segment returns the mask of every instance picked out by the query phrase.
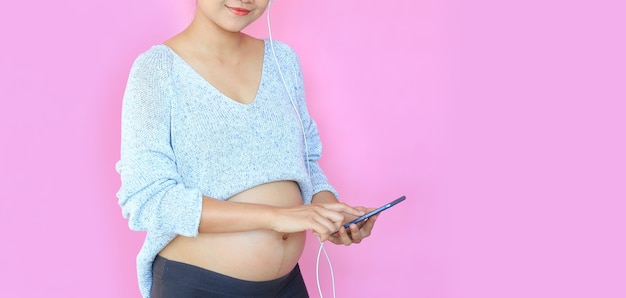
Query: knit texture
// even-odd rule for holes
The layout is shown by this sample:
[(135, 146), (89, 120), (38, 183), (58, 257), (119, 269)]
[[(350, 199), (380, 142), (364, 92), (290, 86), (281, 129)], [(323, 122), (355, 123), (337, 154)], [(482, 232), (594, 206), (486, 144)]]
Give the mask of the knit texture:
[(300, 121), (286, 91), (273, 58), (270, 42), (266, 40), (261, 82), (253, 103), (243, 104), (230, 99), (210, 84), (179, 56), (165, 45), (156, 45), (140, 55), (132, 66), (123, 100), (121, 158), (116, 165), (122, 184), (117, 195), (123, 214), (132, 230), (147, 231), (145, 242), (137, 257), (137, 265), (139, 284), (142, 295), (148, 298), (152, 281), (151, 267), (156, 254), (177, 235), (197, 237), (202, 207), (202, 196), (225, 200), (240, 192), (258, 185), (274, 181), (289, 180), (298, 182), (304, 203), (309, 204), (314, 193), (325, 190), (337, 194), (318, 165), (321, 152), (321, 145), (316, 125), (307, 112), (300, 64), (294, 51), (284, 43), (274, 42), (275, 50), (289, 91), (292, 95), (306, 133), (308, 148), (308, 162)]

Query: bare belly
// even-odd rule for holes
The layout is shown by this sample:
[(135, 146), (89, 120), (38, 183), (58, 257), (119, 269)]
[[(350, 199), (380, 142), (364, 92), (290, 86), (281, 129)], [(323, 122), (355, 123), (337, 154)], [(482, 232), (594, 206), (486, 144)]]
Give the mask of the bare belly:
[[(179, 236), (170, 242), (159, 254), (168, 259), (193, 265), (236, 278), (251, 281), (262, 281), (275, 279), (285, 275), (291, 271), (299, 260), (304, 247), (306, 236), (304, 232), (287, 234), (268, 230), (255, 230), (246, 232), (230, 233), (202, 233), (194, 238)], [(297, 183), (290, 181), (278, 181), (254, 187), (235, 195), (228, 201), (245, 202), (278, 206), (296, 206), (302, 204), (301, 194)]]

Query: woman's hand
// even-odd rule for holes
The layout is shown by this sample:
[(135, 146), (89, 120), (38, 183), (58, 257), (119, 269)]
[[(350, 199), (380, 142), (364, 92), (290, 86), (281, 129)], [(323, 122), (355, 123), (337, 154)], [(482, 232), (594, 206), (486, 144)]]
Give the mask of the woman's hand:
[(346, 221), (346, 215), (355, 218), (364, 214), (364, 208), (358, 209), (342, 203), (322, 203), (318, 204), (302, 205), (292, 207), (285, 207), (277, 208), (274, 217), (272, 229), (278, 232), (287, 233), (299, 232), (307, 230), (311, 230), (313, 234), (319, 237), (321, 241), (325, 241), (329, 239), (332, 233), (339, 230)]
[[(354, 243), (359, 243), (365, 238), (371, 235), (372, 230), (379, 214), (367, 218), (367, 220), (358, 224), (351, 224), (348, 230), (343, 227), (344, 224), (357, 218), (349, 215), (346, 215), (347, 220), (343, 223), (336, 234), (332, 235), (327, 239), (331, 242), (337, 244), (350, 245)], [(365, 213), (374, 210), (374, 208), (356, 207), (354, 208)]]

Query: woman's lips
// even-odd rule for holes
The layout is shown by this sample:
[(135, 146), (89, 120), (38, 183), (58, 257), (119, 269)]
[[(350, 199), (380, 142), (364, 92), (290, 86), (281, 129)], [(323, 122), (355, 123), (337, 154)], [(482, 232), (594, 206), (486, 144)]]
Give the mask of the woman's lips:
[(244, 16), (251, 12), (250, 11), (250, 10), (242, 8), (232, 7), (228, 7), (230, 11), (239, 16)]

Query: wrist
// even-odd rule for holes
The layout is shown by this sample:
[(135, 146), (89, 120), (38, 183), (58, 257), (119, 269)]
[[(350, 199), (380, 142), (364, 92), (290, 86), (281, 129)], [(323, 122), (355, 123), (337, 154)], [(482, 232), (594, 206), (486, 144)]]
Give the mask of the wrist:
[(277, 227), (276, 223), (279, 218), (280, 214), (280, 211), (281, 207), (273, 206), (266, 206), (260, 214), (259, 217), (261, 221), (261, 225), (265, 228), (264, 229), (270, 230), (277, 231)]

